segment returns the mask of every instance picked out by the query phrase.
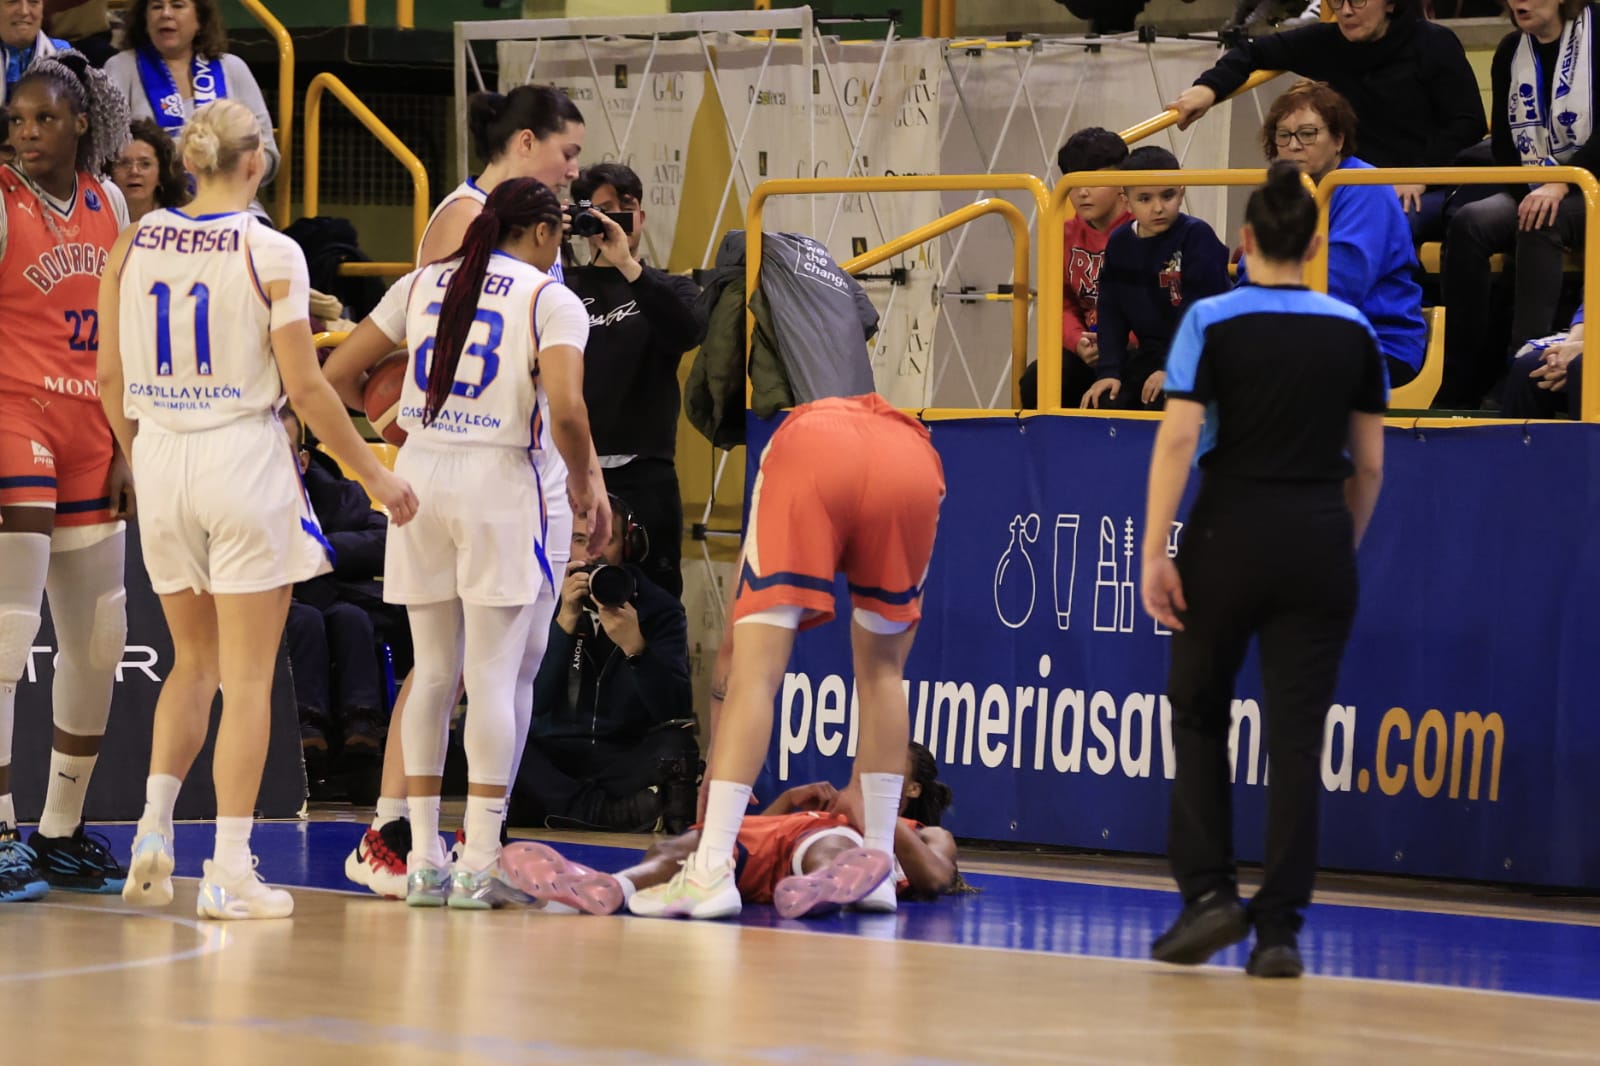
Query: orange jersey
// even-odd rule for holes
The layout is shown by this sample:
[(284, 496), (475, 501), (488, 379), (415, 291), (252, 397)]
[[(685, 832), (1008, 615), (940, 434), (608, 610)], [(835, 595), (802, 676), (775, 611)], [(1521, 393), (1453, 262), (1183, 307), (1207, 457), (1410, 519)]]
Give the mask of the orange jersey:
[(736, 844), (736, 882), (743, 900), (751, 904), (771, 903), (777, 883), (793, 873), (792, 864), (795, 849), (804, 838), (821, 830), (848, 827), (848, 820), (845, 815), (816, 811), (802, 811), (789, 814), (746, 816), (742, 821)]
[(0, 188), (5, 214), (4, 252), (0, 256), (0, 390), (15, 394), (51, 393), (94, 403), (98, 411), (96, 372), (99, 326), (97, 310), (100, 278), (121, 226), (103, 185), (88, 173), (79, 171), (77, 192), (66, 214), (43, 201), (14, 169), (0, 166)]

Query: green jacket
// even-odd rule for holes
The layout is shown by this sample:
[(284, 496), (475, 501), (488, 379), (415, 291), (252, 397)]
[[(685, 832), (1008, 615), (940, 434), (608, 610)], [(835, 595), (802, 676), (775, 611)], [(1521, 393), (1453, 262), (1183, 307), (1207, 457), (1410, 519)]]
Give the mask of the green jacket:
[[(684, 396), (684, 408), (690, 423), (719, 449), (745, 444), (746, 377), (744, 268), (741, 254), (738, 264), (719, 265), (700, 299), (709, 306), (707, 334), (691, 365)], [(796, 404), (790, 383), (778, 356), (769, 307), (765, 296), (758, 291), (751, 305), (756, 317), (753, 350), (748, 366), (752, 389), (749, 408), (762, 418)]]

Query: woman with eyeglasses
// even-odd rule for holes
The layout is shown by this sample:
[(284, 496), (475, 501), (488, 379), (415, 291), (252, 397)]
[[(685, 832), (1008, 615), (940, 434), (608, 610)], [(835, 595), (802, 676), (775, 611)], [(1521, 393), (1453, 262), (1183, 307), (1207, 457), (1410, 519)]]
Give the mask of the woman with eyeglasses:
[[(1328, 293), (1363, 312), (1377, 335), (1393, 386), (1411, 381), (1421, 368), (1426, 346), (1426, 330), (1421, 313), (1421, 289), (1415, 277), (1416, 261), (1409, 228), (1396, 197), (1385, 186), (1351, 186), (1338, 189), (1331, 200), (1328, 243)], [(1301, 80), (1279, 97), (1265, 115), (1261, 139), (1268, 164), (1279, 159), (1292, 163), (1316, 183), (1335, 169), (1371, 169), (1371, 164), (1355, 156), (1357, 120), (1348, 102), (1325, 83)], [(1240, 280), (1247, 278), (1248, 262), (1240, 261)]]
[[(1460, 210), (1451, 221), (1443, 265), (1447, 318), (1444, 377), (1435, 407), (1474, 410), (1507, 370), (1509, 356), (1530, 340), (1553, 332), (1567, 250), (1582, 245), (1585, 220), (1584, 199), (1578, 187), (1566, 183), (1533, 181), (1511, 185)], [(1600, 141), (1594, 140), (1595, 89), (1600, 82), (1596, 48), (1597, 6), (1576, 0), (1513, 0), (1509, 15), (1516, 29), (1500, 42), (1491, 64), (1491, 141), (1495, 165), (1573, 166), (1600, 171)], [(1492, 281), (1489, 256), (1514, 251), (1516, 267), (1511, 337), (1490, 335)]]
[[(1252, 73), (1263, 70), (1287, 70), (1326, 83), (1348, 102), (1360, 125), (1364, 160), (1376, 167), (1443, 166), (1483, 139), (1487, 126), (1477, 79), (1454, 32), (1423, 17), (1421, 0), (1324, 0), (1337, 17), (1333, 23), (1321, 22), (1248, 41), (1230, 51), (1169, 106), (1179, 112), (1179, 129), (1187, 128), (1218, 102), (1240, 89)], [(1407, 215), (1415, 241), (1439, 239), (1443, 234), (1441, 218), (1449, 188), (1408, 185), (1393, 188)]]
[(178, 158), (175, 144), (155, 122), (149, 119), (137, 119), (130, 124), (131, 138), (112, 167), (112, 177), (127, 201), (130, 223), (136, 223), (151, 210), (182, 207), (191, 199), (187, 176)]

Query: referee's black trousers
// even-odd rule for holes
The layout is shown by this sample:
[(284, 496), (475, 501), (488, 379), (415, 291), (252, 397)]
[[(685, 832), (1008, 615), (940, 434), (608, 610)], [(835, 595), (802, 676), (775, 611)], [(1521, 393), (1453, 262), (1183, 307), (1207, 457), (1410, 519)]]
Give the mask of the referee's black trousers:
[(1176, 767), (1169, 822), (1169, 861), (1186, 903), (1217, 889), (1236, 893), (1229, 745), (1231, 707), (1237, 675), (1252, 635), (1259, 639), (1268, 775), (1268, 810), (1263, 885), (1248, 907), (1260, 940), (1296, 934), (1311, 895), (1317, 859), (1323, 729), (1358, 600), (1352, 524), (1340, 483), (1272, 483), (1207, 476), (1185, 528), (1177, 562), (1188, 607), (1181, 617), (1185, 628), (1173, 636), (1168, 692), (1172, 707)]

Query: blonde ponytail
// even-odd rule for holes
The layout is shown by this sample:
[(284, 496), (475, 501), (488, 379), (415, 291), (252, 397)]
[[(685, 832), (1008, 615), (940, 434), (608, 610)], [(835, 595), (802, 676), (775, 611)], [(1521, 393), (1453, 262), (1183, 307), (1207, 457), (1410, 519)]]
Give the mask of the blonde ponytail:
[(262, 139), (259, 125), (249, 109), (236, 101), (224, 98), (205, 105), (198, 109), (183, 129), (179, 142), (179, 151), (185, 166), (199, 176), (211, 176), (232, 172), (243, 158), (261, 148)]

